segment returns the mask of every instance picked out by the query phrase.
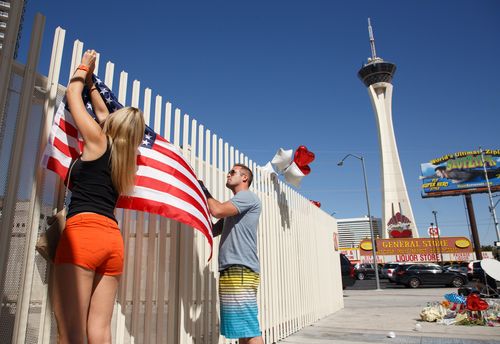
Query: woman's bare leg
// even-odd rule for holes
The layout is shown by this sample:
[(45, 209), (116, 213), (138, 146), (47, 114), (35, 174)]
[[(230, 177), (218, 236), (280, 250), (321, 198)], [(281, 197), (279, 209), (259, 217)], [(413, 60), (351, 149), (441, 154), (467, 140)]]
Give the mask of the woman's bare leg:
[(87, 316), (91, 297), (94, 278), (94, 272), (72, 264), (58, 264), (54, 266), (54, 292), (53, 296), (55, 317), (56, 317), (58, 329), (58, 343), (63, 344), (69, 343), (74, 344), (85, 343), (87, 323)]
[(91, 296), (89, 313), (88, 314), (87, 326), (88, 344), (111, 344), (111, 321), (113, 312), (116, 293), (120, 276), (112, 276), (96, 274), (94, 279), (92, 296)]

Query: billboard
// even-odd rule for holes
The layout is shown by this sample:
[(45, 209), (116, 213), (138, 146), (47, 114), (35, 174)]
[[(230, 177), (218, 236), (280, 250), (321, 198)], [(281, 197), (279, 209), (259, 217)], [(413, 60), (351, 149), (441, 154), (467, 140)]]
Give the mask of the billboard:
[(487, 175), (489, 182), (492, 191), (500, 191), (500, 150), (495, 150), (487, 149), (483, 151), (484, 155), (484, 164), (486, 168), (486, 174), (483, 169), (483, 164), (480, 151), (474, 151), (460, 152), (445, 155), (437, 159), (431, 160), (430, 162), (421, 164), (421, 175), (422, 185), (421, 187), (422, 197), (437, 197), (459, 195), (469, 193), (476, 193), (487, 192), (487, 188), (486, 175)]

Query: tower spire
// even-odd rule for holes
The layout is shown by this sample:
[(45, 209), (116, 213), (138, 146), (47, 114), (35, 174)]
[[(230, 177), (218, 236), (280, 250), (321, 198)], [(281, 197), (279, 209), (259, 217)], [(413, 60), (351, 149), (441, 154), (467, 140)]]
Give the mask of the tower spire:
[(377, 58), (375, 45), (375, 41), (371, 24), (371, 21), (369, 17), (368, 19), (368, 28), (370, 44), (372, 56), (372, 60), (376, 60)]

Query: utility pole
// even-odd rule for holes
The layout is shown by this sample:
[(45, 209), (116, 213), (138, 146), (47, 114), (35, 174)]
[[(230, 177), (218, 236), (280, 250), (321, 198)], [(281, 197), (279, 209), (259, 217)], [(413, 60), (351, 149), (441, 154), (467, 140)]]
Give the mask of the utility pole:
[(491, 191), (491, 189), (488, 176), (485, 162), (484, 157), (484, 153), (481, 147), (479, 147), (479, 148), (481, 155), (482, 164), (484, 172), (486, 182), (488, 191), (490, 206), (489, 205), (489, 210), (493, 218), (495, 229), (496, 229), (497, 241), (500, 241), (500, 233), (498, 220), (496, 215), (495, 206), (493, 202), (493, 197)]
[(436, 226), (438, 242), (439, 244), (440, 262), (441, 260), (440, 264), (442, 267), (443, 263), (443, 257), (441, 244), (440, 237), (440, 232), (437, 220), (437, 211), (433, 210), (432, 212), (434, 216)]

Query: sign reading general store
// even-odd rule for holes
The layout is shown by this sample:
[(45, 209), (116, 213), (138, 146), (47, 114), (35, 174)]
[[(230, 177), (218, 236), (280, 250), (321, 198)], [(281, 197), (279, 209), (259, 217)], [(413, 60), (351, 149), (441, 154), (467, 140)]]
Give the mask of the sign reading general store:
[[(472, 252), (472, 246), (470, 241), (465, 237), (442, 237), (440, 238), (416, 238), (394, 239), (377, 239), (376, 241), (377, 255), (430, 255), (456, 253), (468, 253)], [(366, 239), (360, 242), (360, 256), (372, 255), (372, 245), (370, 239)]]

